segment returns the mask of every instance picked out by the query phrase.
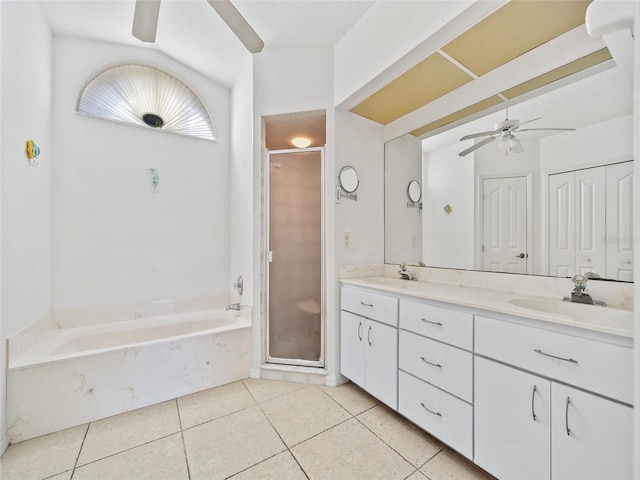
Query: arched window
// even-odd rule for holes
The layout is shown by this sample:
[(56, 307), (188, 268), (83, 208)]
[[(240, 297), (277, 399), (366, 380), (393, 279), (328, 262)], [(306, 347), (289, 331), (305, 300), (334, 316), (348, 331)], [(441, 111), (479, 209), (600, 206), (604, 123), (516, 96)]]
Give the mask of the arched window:
[(82, 114), (126, 123), (215, 141), (216, 137), (214, 124), (205, 105), (189, 87), (169, 73), (152, 66), (137, 64), (123, 64), (109, 67), (90, 78), (81, 92), (75, 110)]

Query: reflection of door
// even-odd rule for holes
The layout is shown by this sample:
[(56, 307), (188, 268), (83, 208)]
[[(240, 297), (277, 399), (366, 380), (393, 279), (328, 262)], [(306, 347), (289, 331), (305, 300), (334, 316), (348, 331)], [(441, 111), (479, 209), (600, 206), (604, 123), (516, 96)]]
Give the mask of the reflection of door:
[(268, 193), (268, 242), (271, 260), (268, 266), (268, 329), (268, 362), (320, 366), (323, 358), (322, 237), (322, 169), (323, 149), (315, 149), (269, 152)]
[(482, 181), (482, 270), (489, 271), (519, 273), (527, 273), (527, 181), (526, 177), (508, 177), (504, 178), (487, 178)]

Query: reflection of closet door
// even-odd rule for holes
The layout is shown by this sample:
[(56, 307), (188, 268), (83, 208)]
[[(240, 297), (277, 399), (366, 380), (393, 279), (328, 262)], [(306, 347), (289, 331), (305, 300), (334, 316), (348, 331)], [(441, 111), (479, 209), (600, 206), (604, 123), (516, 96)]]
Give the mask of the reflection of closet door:
[(574, 172), (568, 172), (549, 176), (549, 275), (563, 277), (572, 277), (575, 273), (575, 260), (574, 256), (575, 228)]
[(607, 198), (607, 221), (605, 242), (607, 263), (606, 270), (606, 277), (619, 280), (633, 281), (633, 225), (632, 221), (633, 211), (633, 161), (606, 166)]
[(511, 177), (507, 178), (488, 178), (483, 180), (482, 243), (482, 270), (489, 271), (519, 273), (527, 273), (527, 181), (526, 177)]
[(575, 171), (576, 201), (576, 214), (575, 273), (582, 273), (593, 272), (604, 277), (606, 273), (605, 260), (605, 244), (602, 236), (605, 231), (605, 218), (606, 206), (605, 189), (606, 185), (605, 176), (605, 167), (599, 167)]

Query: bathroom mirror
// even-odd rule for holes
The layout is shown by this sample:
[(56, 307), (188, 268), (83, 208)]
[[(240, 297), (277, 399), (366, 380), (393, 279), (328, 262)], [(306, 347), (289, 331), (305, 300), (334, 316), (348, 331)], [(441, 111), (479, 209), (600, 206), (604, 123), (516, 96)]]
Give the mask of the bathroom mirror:
[(356, 171), (353, 167), (349, 166), (344, 166), (340, 171), (339, 175), (339, 179), (340, 187), (347, 193), (354, 193), (357, 189), (359, 185), (359, 179)]
[(418, 203), (421, 199), (422, 193), (420, 185), (417, 181), (413, 180), (408, 184), (407, 190), (407, 194), (410, 202), (414, 203)]
[[(632, 92), (623, 73), (613, 67), (527, 100), (509, 105), (509, 117), (525, 121), (540, 117), (531, 127), (576, 127), (576, 132), (530, 131), (518, 135), (524, 149), (523, 153), (507, 154), (491, 143), (462, 158), (458, 154), (473, 144), (473, 139), (461, 143), (460, 138), (470, 133), (491, 130), (495, 124), (505, 119), (504, 105), (485, 116), (425, 138), (404, 135), (385, 143), (385, 263), (417, 265), (421, 262), (429, 266), (470, 270), (497, 271), (566, 277), (593, 272), (606, 279), (633, 281), (632, 251), (633, 235), (631, 222), (633, 162), (633, 111)], [(514, 195), (522, 207), (517, 222), (525, 227), (518, 240), (522, 246), (516, 251), (510, 252), (506, 267), (496, 267), (488, 256), (492, 243), (487, 222), (495, 212), (492, 208), (500, 195), (493, 195), (497, 184), (502, 195)], [(583, 232), (575, 222), (577, 206), (560, 214), (552, 212), (554, 196), (570, 195), (561, 200), (576, 206), (580, 190), (594, 196), (591, 201), (602, 206), (597, 218), (598, 229), (594, 228), (588, 238), (579, 238)], [(407, 207), (407, 194), (412, 201), (421, 185), (422, 215), (415, 215), (415, 210)], [(618, 205), (613, 190), (622, 186), (627, 192), (624, 206)], [(566, 257), (554, 260), (554, 251), (559, 251), (558, 238), (565, 243)], [(595, 254), (576, 248), (586, 242), (605, 260), (597, 260)], [(609, 265), (609, 259), (625, 251), (619, 266)], [(627, 225), (616, 222), (621, 216), (630, 219)], [(573, 216), (570, 229), (566, 215)], [(443, 207), (448, 205), (453, 207), (450, 214)], [(411, 192), (411, 181), (416, 181), (416, 187)], [(503, 223), (514, 219), (505, 217)]]

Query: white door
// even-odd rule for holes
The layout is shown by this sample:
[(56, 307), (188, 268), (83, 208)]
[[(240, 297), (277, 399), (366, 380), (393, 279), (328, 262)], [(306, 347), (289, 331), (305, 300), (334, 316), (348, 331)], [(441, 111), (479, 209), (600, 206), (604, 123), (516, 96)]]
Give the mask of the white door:
[(341, 315), (341, 373), (348, 378), (354, 383), (364, 388), (366, 386), (365, 381), (365, 371), (366, 319), (342, 310)]
[(626, 281), (633, 281), (633, 224), (632, 220), (633, 214), (633, 161), (606, 166), (606, 202), (607, 206), (606, 217), (606, 236), (605, 240), (606, 256), (606, 277), (608, 278)]
[(570, 276), (576, 273), (584, 274), (588, 272), (592, 272), (604, 277), (606, 273), (605, 260), (605, 245), (603, 238), (605, 231), (605, 219), (606, 205), (605, 190), (606, 184), (604, 167), (575, 171), (576, 208), (575, 213), (576, 226), (575, 261), (575, 270)]
[(474, 451), (474, 461), (481, 467), (500, 479), (550, 479), (550, 420), (550, 382), (543, 378), (479, 357), (475, 358)]
[(574, 249), (575, 239), (575, 197), (574, 172), (549, 175), (549, 275), (561, 277), (571, 277), (576, 273)]
[(482, 270), (489, 271), (519, 273), (526, 273), (528, 260), (527, 245), (527, 184), (526, 177), (510, 177), (506, 178), (491, 178), (483, 179), (482, 224)]
[(367, 320), (367, 329), (365, 334), (366, 346), (366, 365), (365, 370), (367, 391), (387, 405), (395, 409), (397, 408), (397, 358), (398, 332), (397, 328), (373, 321)]
[(620, 480), (632, 478), (633, 412), (632, 408), (567, 386), (552, 383), (552, 479), (573, 480), (600, 480), (605, 479)]

